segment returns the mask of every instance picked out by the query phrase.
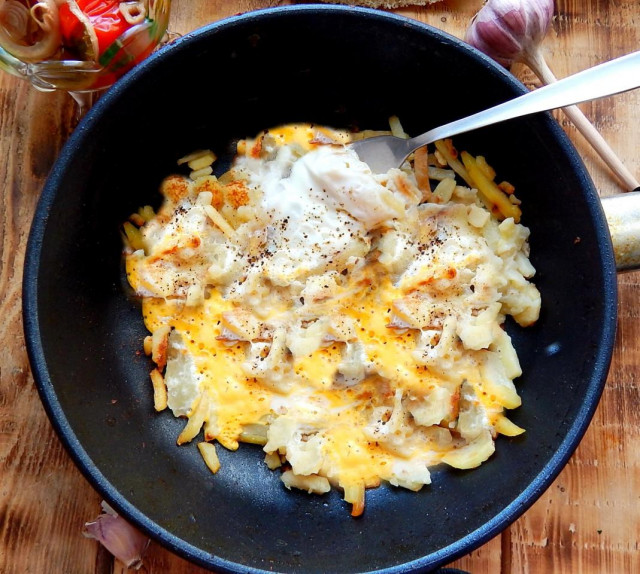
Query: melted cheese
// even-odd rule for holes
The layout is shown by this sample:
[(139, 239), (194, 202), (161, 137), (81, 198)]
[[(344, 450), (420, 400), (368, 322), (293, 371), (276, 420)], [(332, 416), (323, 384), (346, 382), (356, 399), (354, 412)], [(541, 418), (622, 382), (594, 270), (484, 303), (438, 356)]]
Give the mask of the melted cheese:
[[(292, 469), (283, 475), (286, 484), (322, 493), (325, 489), (318, 477), (344, 489), (346, 497), (384, 481), (415, 490), (430, 482), (429, 467), (442, 461), (461, 468), (478, 465), (492, 453), (496, 432), (521, 432), (504, 417), (504, 409), (520, 405), (513, 381), (520, 373), (515, 352), (501, 324), (509, 313), (529, 324), (539, 312), (539, 293), (528, 280), (534, 271), (528, 260), (528, 229), (511, 221), (477, 216), (485, 207), (473, 189), (459, 188), (447, 204), (423, 203), (410, 167), (375, 176), (344, 143), (346, 134), (304, 125), (292, 125), (268, 131), (255, 140), (242, 141), (233, 168), (220, 180), (243, 190), (247, 203), (233, 208), (210, 205), (217, 180), (205, 188), (196, 181), (174, 182), (159, 215), (141, 229), (146, 250), (129, 253), (126, 266), (130, 283), (144, 298), (143, 315), (150, 332), (170, 326), (166, 380), (170, 407), (176, 416), (201, 417), (206, 439), (235, 450), (251, 429), (251, 442), (261, 442), (268, 456), (280, 456)], [(229, 229), (217, 218), (226, 216)]]

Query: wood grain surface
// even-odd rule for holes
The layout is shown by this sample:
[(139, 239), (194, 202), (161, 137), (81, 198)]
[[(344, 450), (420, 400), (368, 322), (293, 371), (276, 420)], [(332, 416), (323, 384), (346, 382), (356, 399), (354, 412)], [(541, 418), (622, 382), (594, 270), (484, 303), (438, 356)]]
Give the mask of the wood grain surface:
[[(0, 303), (0, 574), (37, 573), (103, 574), (125, 572), (125, 568), (94, 541), (81, 536), (82, 525), (100, 512), (100, 498), (77, 469), (55, 434), (38, 398), (26, 355), (21, 318), (21, 291), (22, 269), (30, 223), (43, 184), (61, 146), (74, 128), (75, 102), (64, 93), (40, 93), (21, 80), (0, 72)], [(515, 523), (496, 538), (452, 565), (476, 574), (564, 573), (611, 574), (640, 572), (640, 342), (640, 274), (631, 272), (619, 275), (619, 325), (613, 362), (604, 394), (588, 432), (569, 463), (545, 494)], [(559, 78), (640, 47), (640, 3), (636, 0), (557, 0), (553, 28), (543, 42), (544, 55)], [(640, 90), (580, 106), (632, 173), (640, 178)], [(295, 3), (270, 1), (173, 0), (170, 31), (181, 34), (207, 23), (237, 13), (269, 6)], [(399, 13), (431, 24), (461, 38), (471, 18), (483, 0), (445, 0), (428, 6), (397, 9)], [(556, 116), (579, 150), (599, 192), (605, 197), (622, 191), (614, 175), (559, 111)], [(153, 573), (194, 574), (204, 571), (152, 543), (143, 569)], [(529, 70), (519, 64), (512, 71), (533, 88), (538, 82)]]

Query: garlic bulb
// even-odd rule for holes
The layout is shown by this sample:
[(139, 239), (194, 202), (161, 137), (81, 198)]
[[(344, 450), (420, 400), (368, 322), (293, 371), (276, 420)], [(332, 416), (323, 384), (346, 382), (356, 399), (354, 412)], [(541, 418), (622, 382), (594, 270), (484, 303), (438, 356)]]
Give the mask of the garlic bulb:
[(474, 17), (466, 33), (465, 40), (470, 44), (508, 68), (516, 60), (526, 61), (529, 54), (535, 53), (548, 30), (554, 11), (554, 0), (488, 0), (478, 13)]

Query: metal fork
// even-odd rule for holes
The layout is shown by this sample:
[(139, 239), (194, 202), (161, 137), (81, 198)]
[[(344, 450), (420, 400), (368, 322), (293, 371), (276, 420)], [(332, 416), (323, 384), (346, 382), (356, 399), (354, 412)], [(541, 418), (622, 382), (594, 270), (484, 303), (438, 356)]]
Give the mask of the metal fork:
[(535, 113), (563, 107), (619, 93), (640, 87), (640, 50), (580, 72), (493, 107), (433, 129), (421, 135), (408, 139), (385, 135), (359, 140), (348, 145), (357, 152), (360, 159), (369, 165), (374, 173), (385, 173), (390, 169), (401, 165), (413, 151), (435, 141), (507, 120)]

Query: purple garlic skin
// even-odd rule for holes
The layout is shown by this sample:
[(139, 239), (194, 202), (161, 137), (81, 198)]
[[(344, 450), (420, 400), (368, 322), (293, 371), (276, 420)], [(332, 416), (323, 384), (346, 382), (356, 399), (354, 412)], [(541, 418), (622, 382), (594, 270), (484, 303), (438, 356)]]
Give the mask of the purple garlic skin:
[(466, 33), (465, 41), (504, 66), (508, 68), (516, 61), (526, 61), (530, 54), (537, 52), (540, 44), (547, 32), (554, 13), (554, 0), (488, 0), (474, 17)]
[(83, 532), (84, 536), (97, 540), (114, 556), (124, 564), (127, 568), (138, 569), (142, 566), (144, 554), (149, 544), (149, 538), (138, 531), (114, 511), (107, 503), (102, 503), (104, 512), (93, 521), (85, 523)]

